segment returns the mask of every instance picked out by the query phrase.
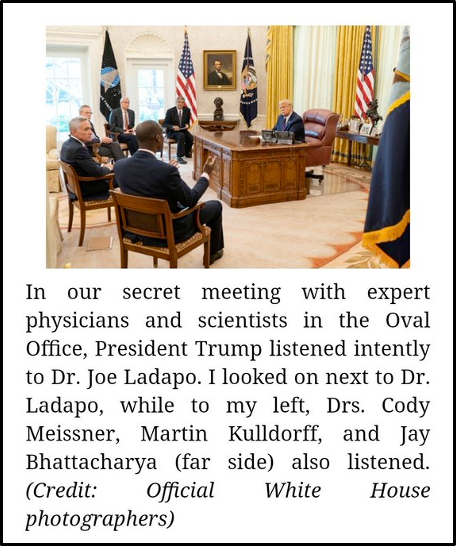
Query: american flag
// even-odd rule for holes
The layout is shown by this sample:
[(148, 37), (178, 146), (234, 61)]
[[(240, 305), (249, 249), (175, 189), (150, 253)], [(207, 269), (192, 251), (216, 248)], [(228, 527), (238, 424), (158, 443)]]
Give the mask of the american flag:
[(365, 119), (369, 103), (373, 102), (374, 94), (374, 77), (375, 73), (373, 65), (372, 46), (371, 28), (367, 25), (364, 37), (363, 45), (357, 77), (356, 101), (355, 108), (355, 112), (360, 119)]
[(187, 107), (190, 108), (191, 114), (190, 120), (192, 124), (196, 122), (197, 118), (196, 92), (195, 85), (195, 75), (189, 46), (187, 30), (185, 33), (184, 46), (178, 68), (176, 84), (176, 95), (184, 98), (186, 102)]

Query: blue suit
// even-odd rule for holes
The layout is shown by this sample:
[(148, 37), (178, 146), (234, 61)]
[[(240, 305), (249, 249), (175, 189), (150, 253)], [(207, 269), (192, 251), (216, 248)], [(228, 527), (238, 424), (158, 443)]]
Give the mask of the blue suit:
[[(177, 168), (161, 161), (147, 151), (139, 150), (135, 155), (116, 163), (114, 168), (116, 179), (122, 191), (127, 194), (167, 200), (172, 213), (177, 213), (185, 207), (191, 208), (196, 205), (208, 187), (209, 181), (204, 176), (199, 179), (193, 188), (189, 187), (181, 178)], [(208, 201), (200, 213), (201, 222), (208, 225), (211, 229), (211, 255), (217, 252), (224, 247), (221, 213), (222, 209), (220, 201)], [(196, 232), (194, 215), (190, 215), (173, 221), (175, 241), (180, 243), (190, 237)], [(167, 246), (165, 241), (132, 235), (132, 237), (141, 240), (146, 244), (157, 246)]]
[(279, 115), (276, 124), (271, 130), (285, 131), (289, 131), (295, 133), (295, 141), (305, 142), (305, 135), (303, 119), (297, 113), (293, 111), (284, 128), (283, 123), (286, 118), (283, 115)]
[[(72, 137), (63, 143), (60, 155), (60, 160), (73, 166), (78, 175), (88, 177), (94, 177), (103, 176), (112, 172), (109, 168), (99, 165), (92, 157), (87, 147), (83, 145), (80, 141)], [(109, 185), (107, 180), (95, 180), (93, 181), (81, 181), (81, 190), (84, 198), (90, 196), (96, 195), (108, 197)]]

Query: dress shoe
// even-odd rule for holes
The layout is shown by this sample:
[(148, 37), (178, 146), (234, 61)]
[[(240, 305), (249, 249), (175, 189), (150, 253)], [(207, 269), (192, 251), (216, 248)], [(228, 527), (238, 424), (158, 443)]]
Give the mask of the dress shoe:
[(187, 164), (187, 161), (184, 160), (183, 157), (177, 157), (177, 162), (180, 164)]
[(213, 263), (221, 258), (223, 258), (222, 257), (224, 253), (223, 249), (220, 250), (214, 254), (213, 253), (210, 257), (210, 265), (214, 264)]

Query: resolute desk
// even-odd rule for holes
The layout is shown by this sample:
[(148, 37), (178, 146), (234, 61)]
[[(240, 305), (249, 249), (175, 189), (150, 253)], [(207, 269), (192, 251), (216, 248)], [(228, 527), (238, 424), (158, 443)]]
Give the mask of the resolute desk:
[(305, 178), (306, 156), (307, 143), (300, 143), (289, 145), (262, 143), (259, 132), (251, 130), (240, 130), (208, 132), (198, 128), (194, 136), (194, 161), (193, 180), (199, 180), (205, 162), (209, 155), (217, 158), (214, 170), (210, 176), (210, 186), (217, 194), (219, 198), (233, 208), (239, 208), (263, 204), (306, 199)]

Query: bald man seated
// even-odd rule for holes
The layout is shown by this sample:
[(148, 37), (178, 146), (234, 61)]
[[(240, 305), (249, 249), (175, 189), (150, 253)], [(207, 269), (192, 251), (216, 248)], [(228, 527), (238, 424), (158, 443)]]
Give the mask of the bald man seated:
[[(115, 164), (114, 169), (116, 179), (122, 191), (127, 194), (162, 199), (167, 199), (171, 212), (177, 213), (184, 208), (190, 208), (196, 205), (209, 186), (209, 179), (215, 165), (215, 158), (209, 158), (203, 167), (203, 173), (193, 188), (189, 187), (181, 177), (175, 160), (168, 163), (163, 162), (156, 157), (156, 153), (162, 150), (164, 141), (162, 129), (159, 124), (149, 119), (139, 124), (136, 129), (136, 134), (139, 144), (139, 150), (132, 156)], [(200, 212), (200, 222), (211, 228), (210, 254), (210, 263), (212, 264), (223, 256), (224, 243), (222, 221), (222, 206), (220, 202), (215, 200), (209, 200)], [(175, 239), (177, 243), (185, 240), (192, 236), (196, 231), (194, 214), (173, 221)], [(137, 235), (129, 234), (130, 238), (135, 241), (141, 240), (145, 245), (156, 246), (166, 246), (166, 242), (162, 240), (144, 237)]]

